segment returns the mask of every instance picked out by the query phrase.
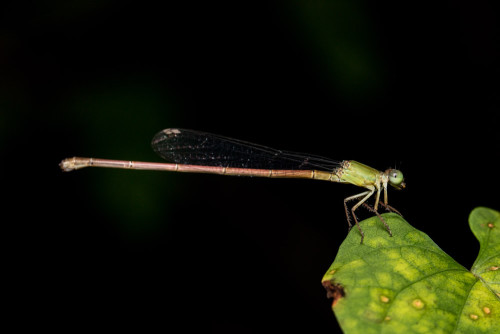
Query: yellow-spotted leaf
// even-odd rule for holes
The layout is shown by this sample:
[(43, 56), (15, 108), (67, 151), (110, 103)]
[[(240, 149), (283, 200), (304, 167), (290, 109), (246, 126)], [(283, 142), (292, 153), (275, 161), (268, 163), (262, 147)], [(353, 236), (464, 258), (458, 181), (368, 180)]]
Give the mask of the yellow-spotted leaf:
[(417, 230), (396, 214), (386, 214), (382, 215), (391, 228), (394, 237), (389, 235), (376, 216), (360, 223), (365, 234), (364, 242), (360, 245), (360, 235), (356, 228), (352, 230), (340, 247), (335, 260), (323, 278), (323, 283), (330, 297), (334, 299), (332, 307), (342, 329), (347, 333), (500, 333), (500, 213), (486, 208), (477, 208), (470, 215), (470, 225), (481, 246), (479, 256), (470, 271), (459, 264), (444, 252), (424, 233)]

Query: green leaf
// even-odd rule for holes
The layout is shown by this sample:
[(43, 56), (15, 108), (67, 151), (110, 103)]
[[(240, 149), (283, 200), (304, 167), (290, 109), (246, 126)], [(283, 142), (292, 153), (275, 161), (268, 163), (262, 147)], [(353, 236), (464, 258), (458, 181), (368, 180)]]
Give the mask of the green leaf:
[(477, 208), (470, 214), (470, 225), (481, 246), (479, 255), (470, 272), (460, 265), (438, 247), (426, 234), (415, 229), (399, 216), (391, 213), (382, 215), (392, 229), (393, 237), (389, 236), (383, 225), (376, 216), (360, 223), (365, 234), (364, 244), (360, 244), (360, 235), (358, 230), (353, 228), (340, 247), (335, 260), (323, 278), (323, 284), (327, 290), (329, 296), (334, 298), (332, 307), (344, 333), (500, 333), (500, 213), (486, 208)]

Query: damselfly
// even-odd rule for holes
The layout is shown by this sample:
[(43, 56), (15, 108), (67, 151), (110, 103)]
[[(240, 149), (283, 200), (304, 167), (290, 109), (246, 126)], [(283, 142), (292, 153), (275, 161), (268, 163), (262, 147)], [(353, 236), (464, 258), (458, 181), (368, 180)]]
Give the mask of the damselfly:
[[(355, 212), (362, 205), (377, 215), (384, 224), (388, 232), (392, 236), (390, 228), (378, 212), (379, 204), (388, 210), (400, 214), (395, 209), (388, 205), (387, 189), (389, 185), (397, 189), (405, 188), (404, 176), (400, 170), (390, 168), (382, 172), (353, 160), (336, 161), (317, 156), (278, 150), (244, 141), (198, 131), (179, 129), (165, 129), (156, 134), (152, 141), (152, 146), (155, 152), (170, 163), (159, 163), (75, 157), (66, 159), (59, 164), (64, 171), (70, 171), (86, 167), (101, 167), (197, 173), (278, 178), (302, 178), (352, 184), (367, 189), (362, 192), (344, 199), (344, 206), (350, 231), (352, 226), (351, 221), (351, 214), (361, 235), (361, 243), (363, 242), (364, 234), (358, 222)], [(366, 201), (375, 194), (375, 202), (373, 206), (368, 205)], [(349, 209), (347, 203), (358, 198), (358, 202)], [(382, 190), (384, 194), (383, 202), (379, 201)]]

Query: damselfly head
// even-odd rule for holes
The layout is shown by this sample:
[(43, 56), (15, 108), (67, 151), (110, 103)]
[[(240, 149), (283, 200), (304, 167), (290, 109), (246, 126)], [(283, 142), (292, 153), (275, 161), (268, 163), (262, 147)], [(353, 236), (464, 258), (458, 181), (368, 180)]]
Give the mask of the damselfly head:
[(385, 172), (388, 174), (389, 184), (395, 188), (399, 190), (404, 189), (406, 185), (405, 185), (403, 173), (400, 171), (396, 169), (389, 169)]

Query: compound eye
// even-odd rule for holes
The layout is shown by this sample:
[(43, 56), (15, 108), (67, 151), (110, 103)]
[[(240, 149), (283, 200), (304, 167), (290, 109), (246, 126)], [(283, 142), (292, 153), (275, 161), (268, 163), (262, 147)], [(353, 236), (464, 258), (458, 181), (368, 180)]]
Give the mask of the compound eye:
[(402, 183), (404, 179), (403, 174), (401, 171), (394, 169), (392, 169), (389, 173), (389, 180), (390, 184), (394, 186), (398, 186)]

